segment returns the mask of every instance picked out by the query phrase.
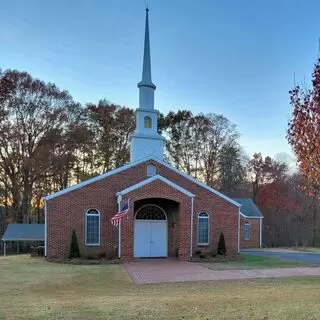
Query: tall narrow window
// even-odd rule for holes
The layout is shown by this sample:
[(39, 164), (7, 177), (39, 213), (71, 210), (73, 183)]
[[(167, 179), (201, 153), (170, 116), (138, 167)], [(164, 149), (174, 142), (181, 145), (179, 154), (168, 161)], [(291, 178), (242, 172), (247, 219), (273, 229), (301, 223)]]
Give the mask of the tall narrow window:
[(251, 238), (251, 228), (250, 223), (245, 223), (245, 240), (250, 240)]
[(144, 118), (144, 127), (147, 128), (151, 128), (152, 126), (152, 121), (151, 117), (147, 116), (145, 117)]
[(204, 212), (200, 212), (198, 215), (198, 245), (208, 245), (209, 243), (209, 217), (208, 213)]
[(88, 246), (99, 246), (100, 244), (100, 212), (96, 209), (90, 209), (86, 212), (85, 219), (85, 244)]

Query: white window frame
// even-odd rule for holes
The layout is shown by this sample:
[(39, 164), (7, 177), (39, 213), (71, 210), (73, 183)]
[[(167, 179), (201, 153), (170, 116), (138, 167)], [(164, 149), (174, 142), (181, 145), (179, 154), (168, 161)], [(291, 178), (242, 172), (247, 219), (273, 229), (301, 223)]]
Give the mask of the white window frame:
[[(197, 220), (198, 218), (197, 223), (197, 242), (198, 246), (208, 246), (210, 242), (210, 218), (209, 214), (205, 211), (201, 211), (198, 213)], [(208, 242), (204, 243), (203, 242), (199, 242), (199, 223), (200, 219), (207, 219), (208, 223), (208, 231), (207, 229), (208, 237)], [(200, 214), (202, 214), (205, 213), (206, 215), (206, 217), (202, 216), (201, 218)]]
[[(147, 171), (147, 176), (150, 177), (155, 176), (157, 173), (157, 167), (153, 164), (149, 164), (146, 169)], [(151, 172), (149, 171), (152, 170)]]
[[(153, 128), (152, 127), (152, 118), (149, 116), (145, 116), (144, 119), (144, 128), (149, 129)], [(147, 123), (148, 125), (148, 126), (146, 125)]]
[[(251, 240), (251, 225), (248, 221), (247, 223), (246, 221), (244, 231), (245, 240)], [(249, 228), (248, 231), (248, 235), (249, 235), (247, 238), (247, 227)]]
[[(90, 208), (86, 211), (85, 216), (85, 245), (88, 246), (100, 246), (100, 242), (101, 226), (101, 215), (99, 210), (95, 208)], [(98, 239), (99, 239), (98, 243), (88, 243), (87, 240), (87, 217), (89, 216), (98, 216), (99, 218), (99, 232)], [(92, 210), (94, 210), (98, 213), (88, 213)]]

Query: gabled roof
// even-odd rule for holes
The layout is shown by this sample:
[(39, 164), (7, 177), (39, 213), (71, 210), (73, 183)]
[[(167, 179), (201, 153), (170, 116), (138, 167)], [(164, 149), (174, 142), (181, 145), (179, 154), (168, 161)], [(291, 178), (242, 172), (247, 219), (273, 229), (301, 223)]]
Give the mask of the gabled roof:
[(263, 216), (261, 212), (255, 204), (252, 199), (248, 199), (242, 198), (244, 199), (238, 198), (234, 199), (232, 199), (240, 204), (241, 204), (240, 214), (244, 217), (249, 218), (263, 218)]
[(144, 186), (157, 180), (159, 180), (163, 182), (184, 194), (190, 197), (194, 197), (195, 195), (187, 190), (167, 179), (159, 175), (154, 175), (156, 176), (151, 177), (140, 182), (121, 191), (116, 194), (119, 195), (124, 195), (128, 193)]
[(9, 224), (2, 238), (3, 241), (44, 241), (45, 239), (45, 225), (43, 224)]
[(207, 190), (237, 207), (241, 207), (241, 204), (210, 187), (199, 181), (179, 170), (167, 163), (151, 155), (134, 162), (131, 162), (127, 164), (112, 170), (105, 173), (82, 182), (62, 190), (52, 194), (45, 197), (45, 200), (49, 200), (78, 189), (83, 187), (89, 184), (99, 181), (108, 177), (112, 175), (116, 174), (145, 162), (151, 160), (158, 163), (189, 180)]

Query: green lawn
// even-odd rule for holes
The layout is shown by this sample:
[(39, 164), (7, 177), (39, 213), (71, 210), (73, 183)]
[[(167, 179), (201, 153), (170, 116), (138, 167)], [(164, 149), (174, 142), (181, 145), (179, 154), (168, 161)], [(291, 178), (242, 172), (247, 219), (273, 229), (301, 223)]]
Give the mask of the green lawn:
[[(296, 247), (291, 249), (293, 249), (293, 250), (300, 251), (313, 252), (320, 253), (320, 248), (318, 247)], [(292, 248), (288, 248), (290, 249)]]
[(150, 285), (137, 285), (132, 283), (122, 265), (102, 265), (86, 266), (48, 263), (44, 260), (27, 256), (0, 257), (0, 319), (37, 319), (41, 320), (54, 319), (71, 319), (87, 320), (102, 319), (266, 319), (319, 319), (320, 299), (320, 277), (303, 277), (294, 279), (290, 278), (280, 280), (270, 279), (249, 281), (217, 282), (204, 282)]
[(241, 256), (244, 257), (244, 260), (219, 263), (201, 263), (213, 270), (228, 270), (245, 269), (268, 268), (281, 268), (296, 267), (311, 266), (310, 264), (302, 263), (302, 262), (282, 260), (282, 259), (268, 257), (242, 253)]

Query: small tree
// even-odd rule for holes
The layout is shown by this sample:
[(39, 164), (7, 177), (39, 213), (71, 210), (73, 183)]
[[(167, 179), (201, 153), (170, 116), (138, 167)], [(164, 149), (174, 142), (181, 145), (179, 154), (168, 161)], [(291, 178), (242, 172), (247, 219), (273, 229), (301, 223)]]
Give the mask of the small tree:
[(226, 249), (225, 240), (223, 232), (221, 232), (220, 235), (218, 245), (218, 249), (217, 251), (218, 255), (226, 255), (227, 250)]
[(78, 244), (77, 237), (75, 230), (73, 230), (71, 238), (70, 248), (69, 255), (69, 259), (78, 258), (80, 257), (80, 252)]

